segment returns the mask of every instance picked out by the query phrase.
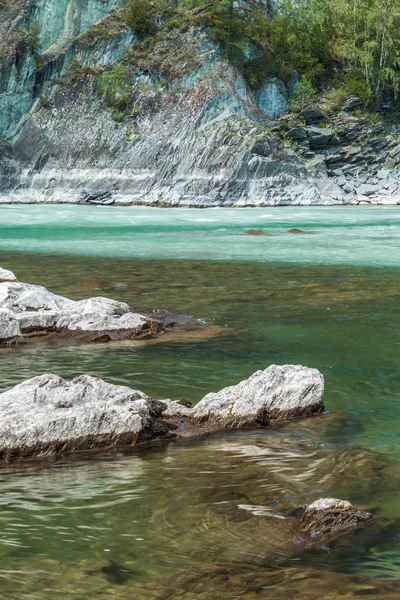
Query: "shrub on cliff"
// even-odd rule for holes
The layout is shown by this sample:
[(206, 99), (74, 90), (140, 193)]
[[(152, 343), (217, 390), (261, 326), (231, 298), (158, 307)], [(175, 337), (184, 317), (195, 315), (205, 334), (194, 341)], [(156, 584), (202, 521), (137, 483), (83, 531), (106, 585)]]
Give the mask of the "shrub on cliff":
[(130, 0), (128, 7), (128, 12), (127, 21), (140, 39), (146, 34), (151, 33), (155, 27), (155, 23), (156, 11), (153, 3), (148, 0)]

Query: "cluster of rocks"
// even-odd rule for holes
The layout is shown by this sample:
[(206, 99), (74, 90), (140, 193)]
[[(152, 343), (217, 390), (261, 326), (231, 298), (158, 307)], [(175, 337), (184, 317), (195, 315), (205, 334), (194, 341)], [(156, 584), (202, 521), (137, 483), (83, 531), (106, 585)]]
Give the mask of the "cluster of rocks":
[(130, 446), (153, 438), (177, 436), (184, 437), (229, 428), (265, 426), (272, 422), (324, 412), (324, 379), (319, 371), (298, 365), (272, 366), (263, 371), (259, 371), (237, 385), (206, 395), (195, 407), (189, 407), (187, 402), (177, 402), (169, 400), (155, 400), (142, 392), (122, 386), (111, 385), (98, 378), (85, 375), (67, 381), (56, 375), (46, 374), (29, 380), (0, 395), (0, 455), (1, 459), (55, 454), (61, 452), (120, 446)]
[(132, 312), (128, 304), (104, 297), (97, 297), (79, 301), (75, 301), (52, 293), (42, 286), (19, 282), (11, 271), (0, 269), (0, 345), (9, 345), (25, 343), (29, 340), (46, 339), (50, 336), (61, 338), (71, 338), (82, 341), (105, 341), (125, 339), (149, 339), (169, 328), (181, 325), (202, 325), (202, 322), (187, 316), (160, 309), (156, 309), (146, 314)]
[[(400, 200), (400, 131), (394, 127), (389, 128), (380, 123), (371, 125), (365, 117), (358, 117), (343, 111), (331, 119), (327, 127), (325, 114), (319, 106), (306, 108), (300, 115), (302, 124), (291, 127), (286, 133), (286, 137), (295, 142), (298, 154), (309, 161), (307, 165), (311, 173), (321, 177), (321, 190), (347, 203), (365, 204), (374, 203), (390, 203), (397, 204)], [(350, 110), (355, 107), (350, 104)]]

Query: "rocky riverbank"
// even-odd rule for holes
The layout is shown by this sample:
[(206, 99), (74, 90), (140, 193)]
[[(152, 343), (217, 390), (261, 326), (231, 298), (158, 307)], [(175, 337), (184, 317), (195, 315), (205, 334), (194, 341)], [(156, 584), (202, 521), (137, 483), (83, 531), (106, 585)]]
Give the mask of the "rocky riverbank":
[[(160, 29), (147, 44), (140, 42), (124, 18), (124, 1), (86, 4), (74, 9), (73, 0), (58, 2), (14, 0), (0, 14), (0, 92), (0, 203), (54, 203), (143, 204), (161, 206), (262, 206), (400, 203), (399, 179), (400, 133), (397, 125), (367, 114), (358, 115), (359, 99), (352, 98), (333, 110), (324, 99), (296, 114), (289, 112), (290, 102), (298, 78), (295, 72), (286, 83), (270, 77), (253, 90), (241, 72), (229, 63), (222, 49), (207, 31), (190, 26), (187, 31)], [(246, 61), (256, 60), (258, 48), (249, 44)]]

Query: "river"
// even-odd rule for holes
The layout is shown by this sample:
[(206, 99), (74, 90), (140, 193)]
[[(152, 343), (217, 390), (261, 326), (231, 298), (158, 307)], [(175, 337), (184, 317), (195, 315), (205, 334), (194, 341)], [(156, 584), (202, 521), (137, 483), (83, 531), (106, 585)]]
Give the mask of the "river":
[[(225, 523), (257, 513), (274, 520), (276, 512), (293, 508), (326, 495), (341, 497), (371, 509), (384, 519), (400, 517), (399, 480), (400, 384), (400, 210), (387, 207), (344, 207), (198, 210), (70, 206), (0, 206), (0, 266), (14, 271), (20, 280), (36, 283), (75, 299), (102, 294), (128, 303), (133, 307), (167, 307), (224, 325), (225, 333), (209, 339), (164, 338), (158, 345), (137, 342), (90, 345), (43, 344), (0, 351), (0, 388), (4, 389), (46, 371), (69, 377), (86, 372), (158, 397), (186, 398), (195, 403), (206, 393), (230, 385), (271, 364), (302, 364), (320, 369), (326, 380), (325, 404), (332, 415), (285, 425), (276, 430), (240, 432), (214, 436), (196, 443), (169, 443), (151, 451), (108, 453), (9, 466), (1, 469), (0, 520), (0, 599), (148, 598), (146, 589), (179, 569), (223, 561), (218, 536), (226, 546), (240, 544)], [(329, 573), (352, 574), (400, 583), (397, 524), (392, 535), (364, 535), (297, 558), (296, 567), (307, 573), (317, 569)], [(273, 599), (283, 583), (275, 579), (259, 597)], [(245, 585), (241, 595), (216, 595), (210, 582), (209, 598), (253, 597)], [(294, 564), (282, 562), (274, 572), (289, 576)], [(241, 571), (254, 568), (251, 554), (242, 559)], [(248, 229), (262, 229), (266, 235), (246, 236)], [(304, 230), (304, 234), (288, 235), (290, 228)]]

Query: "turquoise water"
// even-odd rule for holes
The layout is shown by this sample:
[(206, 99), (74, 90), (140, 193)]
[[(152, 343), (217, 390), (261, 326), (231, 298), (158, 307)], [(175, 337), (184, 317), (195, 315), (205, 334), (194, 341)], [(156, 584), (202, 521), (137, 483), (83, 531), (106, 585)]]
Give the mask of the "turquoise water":
[[(274, 558), (276, 511), (305, 504), (325, 495), (339, 496), (371, 509), (383, 519), (383, 532), (370, 531), (342, 540), (331, 547), (294, 558), (304, 577), (300, 586), (291, 557), (263, 575), (260, 598), (355, 598), (364, 592), (342, 576), (350, 574), (392, 582), (390, 590), (373, 583), (378, 598), (399, 597), (400, 555), (396, 522), (386, 528), (387, 519), (399, 519), (400, 351), (400, 221), (397, 208), (337, 208), (172, 210), (112, 207), (4, 206), (0, 208), (0, 265), (13, 270), (21, 280), (40, 284), (75, 299), (101, 294), (128, 302), (133, 307), (166, 307), (189, 313), (224, 326), (213, 337), (165, 337), (158, 344), (128, 343), (85, 345), (44, 344), (0, 351), (0, 389), (5, 389), (41, 372), (54, 372), (69, 378), (85, 371), (118, 384), (130, 385), (157, 397), (186, 398), (196, 403), (206, 392), (234, 383), (271, 364), (300, 363), (319, 368), (326, 378), (326, 405), (332, 415), (286, 425), (277, 431), (236, 432), (188, 444), (172, 444), (149, 452), (113, 453), (10, 466), (0, 472), (0, 599), (182, 598), (255, 598), (246, 574), (256, 568), (251, 551), (239, 566), (229, 567), (240, 580), (241, 592), (202, 576), (201, 593), (190, 588), (194, 570), (204, 574), (227, 559), (232, 549), (250, 543), (235, 534), (232, 523), (263, 513), (271, 533), (250, 540), (255, 553), (265, 551)], [(312, 597), (314, 570), (328, 586)], [(272, 235), (246, 236), (247, 229), (261, 229)], [(179, 591), (167, 592), (179, 569)], [(286, 231), (295, 226), (308, 234), (290, 236)]]
[[(162, 209), (142, 207), (36, 206), (0, 206), (0, 249), (31, 252), (83, 255), (88, 256), (182, 259), (267, 261), (276, 263), (366, 265), (373, 266), (400, 266), (400, 210), (396, 207), (323, 207), (228, 209), (217, 208), (204, 210), (186, 209)], [(269, 236), (245, 236), (248, 229), (263, 229)], [(287, 231), (293, 228), (304, 230), (308, 235), (287, 235)]]

